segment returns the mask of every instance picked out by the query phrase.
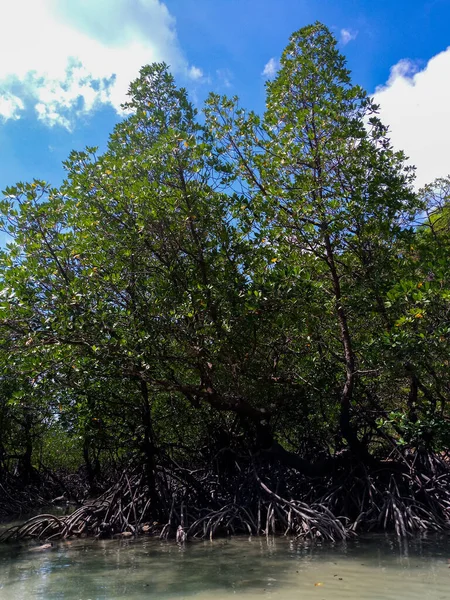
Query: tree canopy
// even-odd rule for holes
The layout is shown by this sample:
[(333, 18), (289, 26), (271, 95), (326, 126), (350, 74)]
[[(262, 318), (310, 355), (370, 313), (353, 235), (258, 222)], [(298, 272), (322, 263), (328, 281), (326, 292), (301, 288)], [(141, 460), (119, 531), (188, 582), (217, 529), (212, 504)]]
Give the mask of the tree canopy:
[[(216, 474), (214, 489), (235, 480), (244, 463), (310, 478), (327, 477), (349, 464), (379, 472), (382, 464), (400, 473), (412, 453), (440, 453), (449, 443), (449, 340), (448, 179), (439, 180), (418, 193), (413, 190), (414, 169), (408, 166), (403, 153), (393, 148), (372, 100), (352, 79), (332, 34), (318, 22), (293, 34), (282, 56), (278, 75), (267, 83), (266, 111), (261, 116), (240, 106), (238, 99), (210, 94), (201, 116), (164, 63), (145, 66), (131, 85), (124, 118), (112, 132), (106, 152), (98, 156), (96, 147), (73, 152), (64, 164), (66, 179), (58, 190), (39, 180), (7, 188), (1, 203), (2, 228), (11, 238), (0, 254), (0, 337), (1, 341), (0, 476), (18, 469), (27, 482), (38, 477), (43, 468), (73, 470), (83, 463), (92, 490), (101, 489), (108, 469), (136, 461), (144, 467), (148, 498), (162, 511), (167, 500), (161, 489), (161, 465), (186, 475), (186, 485), (195, 487), (192, 470), (212, 468)], [(353, 520), (361, 514), (341, 499), (331, 509)], [(57, 458), (57, 448), (69, 448), (65, 461)]]

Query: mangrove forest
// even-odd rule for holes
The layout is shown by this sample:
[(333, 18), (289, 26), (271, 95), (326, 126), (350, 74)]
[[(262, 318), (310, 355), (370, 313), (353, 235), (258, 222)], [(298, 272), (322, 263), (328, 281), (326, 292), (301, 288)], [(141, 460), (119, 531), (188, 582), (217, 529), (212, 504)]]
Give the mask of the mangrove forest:
[[(400, 149), (393, 148), (372, 98), (352, 80), (334, 36), (318, 22), (293, 34), (282, 56), (277, 74), (266, 85), (265, 110), (262, 115), (242, 107), (238, 98), (211, 94), (198, 111), (163, 63), (145, 65), (130, 86), (122, 120), (116, 125), (103, 154), (93, 147), (71, 153), (64, 165), (66, 179), (56, 188), (39, 179), (6, 188), (0, 203), (0, 227), (7, 237), (0, 253), (0, 514), (3, 518), (42, 512), (2, 534), (3, 540), (33, 537), (49, 540), (73, 536), (132, 536), (143, 533), (181, 541), (231, 534), (283, 534), (338, 541), (363, 531), (392, 531), (401, 537), (420, 531), (442, 531), (450, 528), (450, 179), (444, 177), (417, 191), (413, 169)], [(56, 515), (53, 506), (68, 504), (68, 515)]]

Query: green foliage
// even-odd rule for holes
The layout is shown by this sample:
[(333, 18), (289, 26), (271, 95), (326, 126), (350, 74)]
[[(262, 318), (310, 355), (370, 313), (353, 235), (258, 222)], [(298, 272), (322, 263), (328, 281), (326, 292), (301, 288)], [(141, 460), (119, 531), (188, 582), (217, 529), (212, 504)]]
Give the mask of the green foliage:
[[(433, 206), (444, 180), (426, 189), (421, 199), (412, 191), (413, 170), (405, 165), (403, 153), (393, 150), (372, 100), (352, 81), (332, 34), (320, 23), (295, 32), (284, 52), (277, 77), (267, 84), (266, 112), (261, 117), (240, 107), (237, 99), (211, 95), (206, 104), (204, 123), (163, 63), (146, 66), (130, 87), (126, 118), (113, 130), (106, 153), (99, 156), (95, 147), (73, 152), (64, 164), (68, 176), (59, 190), (39, 181), (8, 188), (0, 205), (2, 227), (12, 239), (0, 256), (1, 361), (16, 383), (5, 396), (3, 420), (14, 422), (12, 411), (23, 405), (33, 411), (33, 445), (39, 438), (44, 464), (74, 468), (82, 456), (88, 468), (156, 451), (181, 459), (204, 460), (219, 437), (240, 453), (276, 444), (309, 457), (348, 446), (388, 448), (390, 444), (443, 446), (446, 434), (439, 420), (447, 419), (448, 373), (448, 282), (447, 187)], [(414, 217), (429, 207), (428, 226), (414, 227)], [(60, 462), (55, 449), (66, 446), (68, 454)], [(4, 446), (21, 447), (19, 433)], [(41, 432), (36, 417), (46, 424)]]
[(57, 421), (42, 438), (40, 447), (36, 449), (39, 454), (39, 461), (49, 469), (54, 471), (76, 472), (83, 463), (82, 444), (81, 436), (76, 436), (67, 432)]

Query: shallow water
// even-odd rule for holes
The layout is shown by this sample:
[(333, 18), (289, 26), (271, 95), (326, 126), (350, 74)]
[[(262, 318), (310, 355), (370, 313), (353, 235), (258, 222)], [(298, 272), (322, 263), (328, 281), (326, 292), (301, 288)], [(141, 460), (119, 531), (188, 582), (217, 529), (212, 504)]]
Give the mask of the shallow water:
[(376, 600), (427, 600), (450, 599), (450, 572), (447, 559), (450, 555), (450, 539), (424, 538), (400, 545), (395, 540), (380, 536), (372, 536), (335, 546), (301, 543), (284, 539), (246, 538), (191, 543), (182, 548), (173, 543), (163, 543), (150, 538), (128, 541), (78, 541), (61, 543), (46, 551), (33, 551), (31, 546), (0, 545), (0, 600), (58, 600), (179, 599), (218, 600), (266, 598), (272, 600)]

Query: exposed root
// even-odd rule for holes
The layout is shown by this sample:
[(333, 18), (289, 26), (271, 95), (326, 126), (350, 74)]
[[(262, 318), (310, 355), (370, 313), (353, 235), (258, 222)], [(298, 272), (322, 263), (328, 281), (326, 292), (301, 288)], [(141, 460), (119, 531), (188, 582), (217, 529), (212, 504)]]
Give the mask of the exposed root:
[(190, 539), (207, 539), (222, 535), (244, 534), (253, 535), (286, 535), (338, 542), (360, 531), (393, 531), (400, 537), (427, 531), (442, 531), (450, 529), (450, 471), (447, 463), (438, 457), (422, 457), (419, 461), (415, 455), (407, 461), (405, 469), (389, 470), (389, 465), (371, 473), (360, 463), (324, 478), (308, 479), (291, 470), (281, 470), (260, 466), (260, 473), (251, 460), (222, 481), (213, 473), (203, 470), (190, 471), (177, 465), (158, 469), (157, 485), (159, 497), (158, 507), (152, 506), (143, 474), (139, 472), (132, 475), (123, 474), (117, 483), (96, 500), (88, 501), (68, 516), (62, 517), (46, 514), (34, 517), (23, 524), (9, 529), (0, 536), (0, 541), (34, 538), (49, 540), (88, 535), (97, 537), (134, 536), (143, 533), (158, 535), (162, 539), (176, 538), (180, 543)]
[(275, 493), (266, 486), (255, 472), (255, 476), (261, 487), (272, 500), (271, 516), (267, 519), (266, 534), (269, 534), (269, 528), (272, 524), (272, 533), (276, 533), (273, 523), (276, 512), (280, 520), (284, 523), (285, 529), (285, 535), (292, 534), (302, 537), (320, 538), (332, 541), (341, 540), (347, 538), (347, 530), (339, 519), (323, 504), (316, 503), (310, 506), (303, 502), (296, 500), (286, 500)]
[(361, 506), (361, 512), (351, 525), (352, 531), (363, 530), (394, 530), (398, 537), (405, 537), (412, 534), (428, 531), (438, 532), (448, 530), (450, 526), (450, 475), (446, 473), (442, 475), (435, 475), (431, 477), (413, 471), (395, 476), (391, 474), (387, 484), (373, 476), (367, 475), (365, 493), (368, 498)]
[(56, 539), (64, 539), (72, 536), (93, 535), (99, 537), (104, 537), (125, 533), (136, 535), (140, 530), (141, 525), (149, 505), (147, 495), (142, 476), (135, 476), (130, 479), (125, 473), (117, 483), (97, 499), (86, 503), (69, 515), (62, 517), (46, 514), (33, 517), (21, 525), (10, 528), (0, 536), (0, 541), (4, 541), (34, 538), (49, 540)]

